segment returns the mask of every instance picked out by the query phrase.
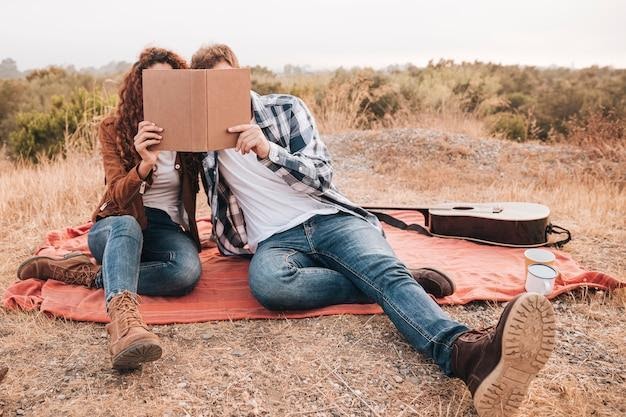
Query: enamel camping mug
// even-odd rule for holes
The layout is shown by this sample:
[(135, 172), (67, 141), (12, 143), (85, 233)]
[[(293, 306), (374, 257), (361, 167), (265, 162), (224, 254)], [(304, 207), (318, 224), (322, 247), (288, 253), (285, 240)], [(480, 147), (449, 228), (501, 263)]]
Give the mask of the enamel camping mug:
[(528, 249), (524, 252), (525, 262), (525, 275), (529, 274), (528, 273), (528, 267), (533, 264), (542, 264), (550, 266), (553, 266), (556, 258), (554, 254), (550, 251), (543, 249), (535, 248)]
[(525, 288), (527, 292), (532, 292), (547, 295), (551, 293), (554, 287), (554, 283), (558, 273), (553, 267), (542, 264), (533, 264), (528, 267), (528, 272), (527, 274)]

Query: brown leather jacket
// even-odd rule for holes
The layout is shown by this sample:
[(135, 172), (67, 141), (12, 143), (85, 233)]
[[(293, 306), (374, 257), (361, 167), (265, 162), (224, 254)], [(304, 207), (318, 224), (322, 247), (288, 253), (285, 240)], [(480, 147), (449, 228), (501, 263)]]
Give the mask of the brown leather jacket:
[[(99, 136), (105, 174), (106, 191), (99, 204), (92, 216), (92, 221), (115, 215), (132, 215), (139, 223), (144, 230), (147, 226), (147, 220), (143, 204), (143, 194), (152, 183), (152, 171), (145, 180), (140, 177), (137, 170), (139, 162), (129, 171), (126, 170), (117, 149), (114, 117), (108, 117), (99, 126)], [(181, 197), (189, 222), (189, 230), (186, 230), (197, 245), (199, 252), (201, 247), (195, 218), (196, 204), (196, 196), (199, 190), (198, 174), (200, 170), (200, 159), (195, 157), (192, 153), (177, 152), (175, 167), (181, 176)]]

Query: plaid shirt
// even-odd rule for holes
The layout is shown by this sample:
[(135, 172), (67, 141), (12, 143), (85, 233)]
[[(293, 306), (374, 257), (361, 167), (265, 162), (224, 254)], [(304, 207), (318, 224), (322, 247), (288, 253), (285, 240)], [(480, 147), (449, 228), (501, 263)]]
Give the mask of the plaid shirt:
[[(295, 190), (305, 193), (317, 200), (334, 206), (341, 210), (365, 219), (376, 227), (382, 230), (378, 219), (370, 213), (354, 204), (338, 191), (332, 183), (332, 169), (330, 157), (326, 147), (321, 140), (312, 115), (302, 100), (294, 96), (274, 94), (263, 96), (251, 91), (252, 106), (254, 118), (269, 142), (270, 148), (268, 158), (258, 160)], [(204, 175), (203, 179), (212, 213), (213, 230), (220, 252), (225, 255), (242, 255), (251, 253), (245, 246), (248, 240), (246, 232), (244, 215), (233, 194), (226, 183), (220, 180), (216, 151), (207, 153), (203, 160)]]

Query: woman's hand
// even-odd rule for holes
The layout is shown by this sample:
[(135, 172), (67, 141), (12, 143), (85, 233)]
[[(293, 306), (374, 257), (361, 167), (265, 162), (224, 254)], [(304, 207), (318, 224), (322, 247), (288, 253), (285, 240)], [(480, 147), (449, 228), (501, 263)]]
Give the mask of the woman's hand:
[(148, 121), (143, 121), (138, 124), (138, 132), (134, 139), (134, 144), (135, 148), (142, 160), (151, 165), (155, 165), (159, 152), (160, 151), (150, 151), (149, 146), (159, 144), (162, 138), (160, 134), (163, 130), (163, 129)]
[(241, 152), (242, 155), (246, 154), (251, 151), (255, 153), (259, 158), (264, 159), (268, 157), (270, 149), (269, 142), (257, 124), (244, 124), (228, 128), (228, 131), (232, 133), (240, 133), (238, 139), (235, 150)]
[(159, 152), (158, 150), (152, 151), (148, 148), (152, 145), (159, 144), (162, 138), (160, 134), (163, 130), (163, 129), (148, 121), (143, 121), (138, 124), (138, 132), (134, 139), (134, 144), (135, 148), (142, 160), (138, 168), (138, 172), (141, 178), (145, 179), (156, 164)]

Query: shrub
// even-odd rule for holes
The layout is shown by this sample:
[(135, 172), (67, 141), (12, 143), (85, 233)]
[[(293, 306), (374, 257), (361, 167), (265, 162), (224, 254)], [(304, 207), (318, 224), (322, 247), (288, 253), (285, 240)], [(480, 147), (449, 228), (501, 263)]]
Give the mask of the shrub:
[(498, 113), (490, 117), (490, 129), (492, 133), (502, 136), (506, 138), (518, 141), (523, 141), (527, 139), (527, 126), (525, 118), (519, 114), (507, 113)]
[(584, 118), (573, 118), (566, 123), (567, 133), (556, 138), (560, 141), (574, 144), (598, 152), (605, 160), (613, 160), (623, 167), (623, 157), (626, 146), (626, 122), (618, 118), (615, 113), (610, 111), (602, 112), (598, 111), (590, 114)]
[(0, 81), (0, 145), (5, 144), (8, 138), (8, 134), (15, 129), (15, 116), (23, 102), (26, 94), (26, 85), (22, 81), (16, 80), (7, 80), (5, 81)]
[[(42, 112), (38, 111), (22, 112), (18, 113), (15, 119), (16, 129), (9, 134), (8, 143), (8, 154), (13, 159), (27, 159), (36, 163), (41, 157), (51, 158), (64, 151), (65, 139), (76, 131), (81, 123), (90, 123), (94, 118), (103, 114), (110, 108), (106, 101), (97, 91), (89, 92), (83, 89), (79, 89), (67, 98), (60, 96), (54, 96), (51, 100), (51, 109)], [(94, 144), (88, 144), (90, 148)]]
[(526, 109), (532, 102), (532, 98), (528, 95), (524, 93), (520, 92), (514, 92), (506, 95), (506, 100), (508, 103), (507, 107), (511, 110), (518, 111)]
[[(532, 67), (508, 66), (475, 62), (456, 63), (449, 60), (441, 60), (422, 67), (397, 65), (383, 70), (361, 68), (311, 72), (286, 65), (284, 73), (276, 73), (262, 66), (251, 67), (253, 89), (261, 94), (286, 93), (302, 97), (314, 113), (320, 126), (325, 132), (348, 129), (407, 126), (429, 115), (445, 116), (442, 120), (469, 120), (498, 134), (514, 140), (536, 139), (547, 140), (563, 140), (573, 128), (570, 121), (577, 120), (576, 137), (580, 136), (580, 124), (597, 123), (597, 114), (611, 115), (610, 119), (622, 124), (626, 118), (626, 70), (596, 67), (574, 70), (562, 68), (541, 69)], [(81, 120), (97, 114), (76, 103), (76, 92), (82, 89), (83, 100), (111, 102), (108, 98), (97, 97), (100, 90), (95, 87), (105, 80), (65, 68), (50, 67), (23, 74), (23, 79), (0, 80), (0, 145), (7, 145), (13, 158), (35, 159), (38, 153), (49, 155), (57, 154), (69, 137), (76, 136), (73, 145), (82, 141), (88, 146), (93, 139), (93, 125)], [(116, 81), (106, 80), (109, 86)]]
[(327, 93), (338, 91), (344, 91), (343, 99), (347, 102), (354, 102), (357, 108), (359, 124), (354, 128), (369, 128), (387, 125), (397, 111), (401, 108), (402, 98), (399, 88), (392, 84), (388, 76), (370, 69), (349, 70), (339, 70), (335, 72), (326, 89)]
[(251, 67), (251, 78), (252, 90), (253, 90), (262, 95), (277, 93), (283, 93), (281, 82), (277, 78), (275, 73), (265, 67), (259, 66)]

